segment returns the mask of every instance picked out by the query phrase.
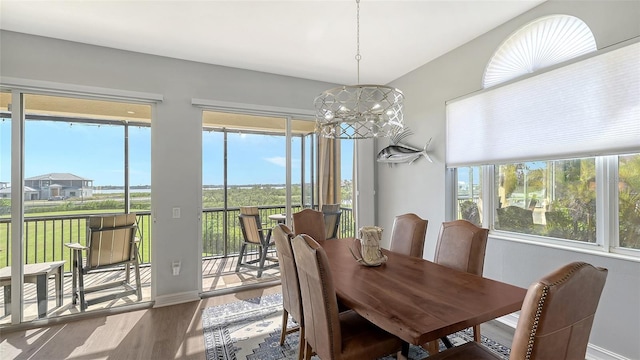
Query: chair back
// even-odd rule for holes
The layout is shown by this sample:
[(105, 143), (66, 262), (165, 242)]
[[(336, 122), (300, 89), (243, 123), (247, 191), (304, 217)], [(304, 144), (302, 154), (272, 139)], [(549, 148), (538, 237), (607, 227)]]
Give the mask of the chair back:
[(112, 215), (90, 216), (87, 221), (87, 261), (85, 269), (87, 271), (103, 267), (120, 264), (127, 263), (135, 259), (136, 254), (135, 247), (135, 237), (137, 229), (136, 214), (110, 214)]
[(480, 226), (482, 225), (480, 217), (480, 213), (479, 211), (478, 204), (470, 200), (462, 201), (459, 206), (460, 208), (461, 218), (469, 221), (475, 225)]
[(305, 337), (308, 343), (321, 359), (335, 359), (340, 358), (341, 348), (341, 328), (338, 313), (338, 307), (336, 295), (326, 253), (318, 243), (308, 235), (304, 234), (295, 237), (292, 242), (294, 255), (300, 281), (302, 305), (305, 325)]
[(302, 307), (302, 303), (300, 297), (300, 288), (298, 275), (291, 242), (294, 236), (290, 229), (284, 224), (279, 224), (274, 227), (272, 234), (277, 251), (277, 255), (280, 268), (283, 303), (283, 308), (301, 325), (303, 324)]
[(326, 204), (322, 206), (322, 213), (324, 214), (324, 218), (326, 238), (329, 239), (338, 238), (338, 233), (341, 215), (340, 204)]
[(483, 267), (489, 229), (479, 227), (466, 220), (456, 220), (443, 223), (440, 230), (436, 247), (434, 262), (451, 268), (481, 276), (483, 273)]
[(327, 239), (324, 220), (324, 216), (322, 212), (307, 208), (293, 214), (293, 231), (296, 235), (307, 234), (315, 240), (322, 241)]
[(527, 292), (515, 332), (510, 355), (511, 359), (585, 359), (588, 342), (595, 314), (608, 272), (605, 268), (598, 268), (584, 262), (574, 262), (558, 269), (530, 286)]
[(423, 258), (423, 252), (426, 233), (428, 224), (427, 220), (421, 218), (415, 214), (411, 213), (407, 213), (395, 217), (392, 229), (390, 251), (407, 255), (414, 257)]
[(264, 241), (264, 235), (262, 231), (262, 225), (258, 209), (257, 207), (249, 206), (244, 207), (240, 207), (240, 211), (239, 220), (243, 236), (246, 242), (257, 244), (262, 244)]

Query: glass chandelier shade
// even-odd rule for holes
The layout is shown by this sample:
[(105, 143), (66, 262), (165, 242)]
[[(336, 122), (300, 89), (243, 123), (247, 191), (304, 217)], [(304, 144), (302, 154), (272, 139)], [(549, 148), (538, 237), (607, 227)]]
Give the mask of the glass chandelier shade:
[(316, 120), (316, 132), (323, 137), (342, 139), (360, 139), (393, 136), (403, 129), (403, 104), (404, 96), (400, 90), (388, 86), (370, 85), (357, 85), (353, 86), (342, 86), (327, 90), (315, 98)]
[(399, 90), (391, 87), (379, 85), (359, 85), (360, 73), (359, 64), (361, 59), (359, 35), (360, 31), (359, 20), (360, 0), (356, 0), (357, 10), (357, 50), (355, 58), (357, 62), (358, 76), (358, 85), (337, 87), (325, 91), (315, 98), (316, 133), (320, 136), (336, 139), (361, 139), (392, 136), (400, 132), (403, 128), (403, 106), (404, 94)]

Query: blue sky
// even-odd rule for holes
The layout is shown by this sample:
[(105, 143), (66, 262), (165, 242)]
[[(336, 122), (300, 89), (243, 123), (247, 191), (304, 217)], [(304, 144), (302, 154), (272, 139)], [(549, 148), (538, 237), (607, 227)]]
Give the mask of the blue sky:
[[(93, 186), (112, 185), (120, 186), (124, 184), (123, 158), (124, 151), (123, 138), (124, 131), (122, 126), (72, 124), (59, 122), (41, 121), (28, 121), (25, 131), (25, 178), (50, 173), (69, 173), (95, 181)], [(285, 184), (285, 138), (281, 136), (261, 136), (250, 134), (228, 134), (228, 157), (229, 163), (228, 178), (229, 184), (236, 185), (261, 184)], [(150, 129), (131, 127), (129, 131), (130, 147), (130, 185), (150, 185)], [(205, 132), (203, 136), (203, 185), (218, 185), (223, 183), (222, 152), (222, 134), (218, 132)], [(0, 182), (10, 182), (10, 169), (11, 135), (10, 120), (0, 122)], [(293, 152), (292, 161), (293, 184), (299, 181), (301, 164), (300, 139), (294, 139), (292, 145)], [(342, 179), (352, 179), (351, 171), (353, 151), (351, 146), (342, 146), (343, 156), (350, 160), (342, 164)]]

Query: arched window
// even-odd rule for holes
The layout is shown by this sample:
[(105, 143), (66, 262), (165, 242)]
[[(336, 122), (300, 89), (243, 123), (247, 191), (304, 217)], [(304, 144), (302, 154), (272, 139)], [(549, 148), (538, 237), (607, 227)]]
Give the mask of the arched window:
[(537, 19), (524, 26), (515, 32), (504, 41), (494, 54), (488, 64), (483, 79), (483, 88), (487, 88), (507, 81), (525, 74), (532, 73), (540, 69), (557, 64), (590, 52), (597, 50), (594, 36), (588, 26), (581, 20), (573, 16), (565, 15), (552, 15)]

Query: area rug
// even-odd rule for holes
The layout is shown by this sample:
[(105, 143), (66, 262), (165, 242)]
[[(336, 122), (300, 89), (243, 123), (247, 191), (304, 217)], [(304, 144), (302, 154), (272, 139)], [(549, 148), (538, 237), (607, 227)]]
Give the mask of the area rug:
[[(299, 332), (288, 334), (284, 345), (280, 346), (279, 341), (281, 332), (282, 306), (282, 294), (273, 294), (222, 305), (205, 308), (202, 315), (206, 360), (261, 360), (296, 359), (299, 340)], [(508, 347), (482, 336), (482, 344), (503, 359), (508, 359), (510, 350)], [(473, 334), (471, 328), (454, 334), (448, 337), (455, 346), (473, 340)], [(423, 359), (428, 357), (428, 353), (420, 347), (411, 345), (409, 353), (409, 359)], [(386, 360), (395, 359), (394, 355), (380, 359)], [(289, 326), (294, 326), (293, 320), (289, 319)]]

